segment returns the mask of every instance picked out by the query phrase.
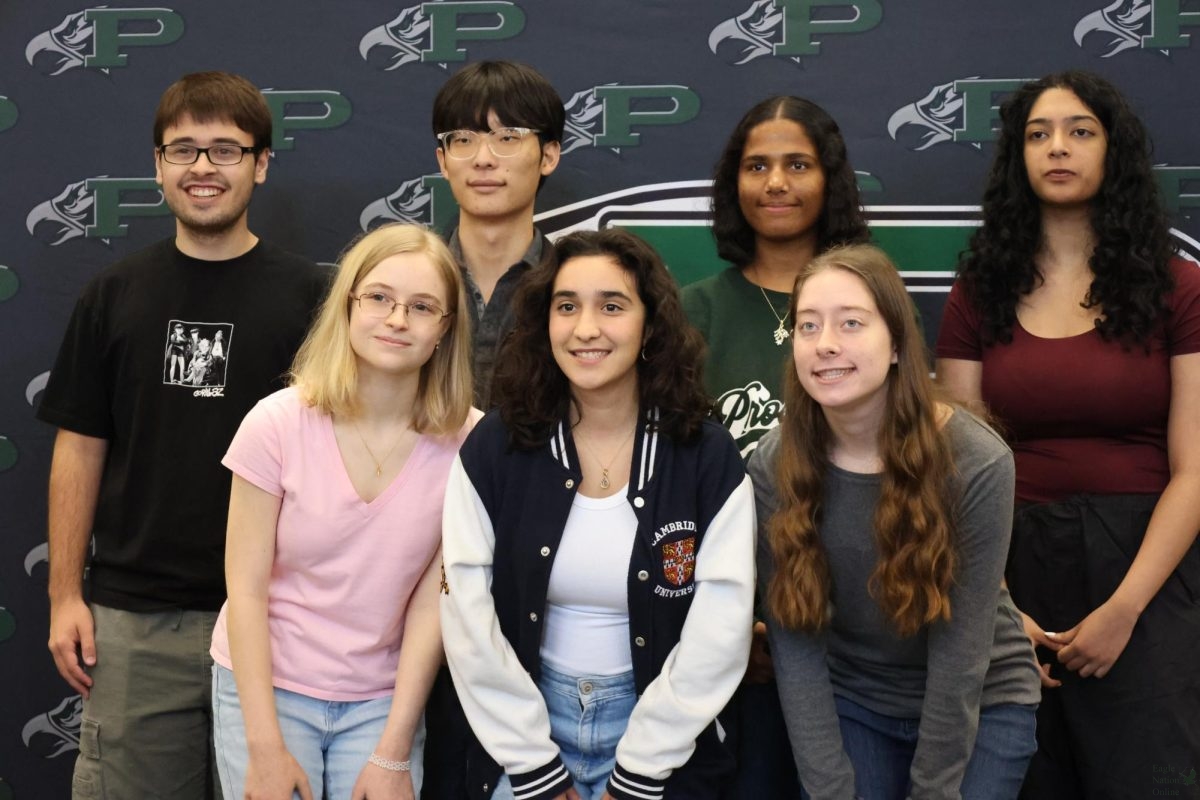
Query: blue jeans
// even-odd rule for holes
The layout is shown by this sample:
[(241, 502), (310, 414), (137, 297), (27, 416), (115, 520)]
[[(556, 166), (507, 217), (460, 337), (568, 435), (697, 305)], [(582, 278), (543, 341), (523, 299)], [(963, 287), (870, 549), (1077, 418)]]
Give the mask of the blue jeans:
[[(910, 769), (918, 738), (919, 719), (902, 719), (878, 714), (841, 697), (835, 697), (844, 748), (855, 772), (855, 788), (857, 796), (871, 800), (903, 800), (908, 794)], [(1017, 797), (1030, 759), (1036, 749), (1036, 705), (1003, 704), (981, 709), (977, 736), (960, 789), (963, 800), (1012, 800)]]
[[(354, 784), (383, 733), (392, 700), (391, 696), (372, 700), (341, 702), (321, 700), (275, 687), (274, 694), (277, 715), (287, 749), (305, 771), (314, 799), (323, 796), (329, 800), (345, 800), (351, 796)], [(243, 798), (248, 757), (244, 722), (233, 673), (220, 665), (213, 664), (214, 738), (222, 790), (226, 798)], [(424, 729), (421, 725), (415, 735), (411, 753), (413, 786), (416, 796), (420, 796)]]
[[(610, 677), (585, 677), (575, 678), (561, 674), (542, 665), (538, 686), (547, 706), (551, 728), (551, 738), (560, 749), (560, 757), (574, 781), (574, 787), (583, 800), (600, 800), (615, 764), (615, 751), (618, 742), (623, 735), (637, 698), (632, 672)], [(503, 776), (492, 796), (492, 800), (514, 800), (508, 777)]]

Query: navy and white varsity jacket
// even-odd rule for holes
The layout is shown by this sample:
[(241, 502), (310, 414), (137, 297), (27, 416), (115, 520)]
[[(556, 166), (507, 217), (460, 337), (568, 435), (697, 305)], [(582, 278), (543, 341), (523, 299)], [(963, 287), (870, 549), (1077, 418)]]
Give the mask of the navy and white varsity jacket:
[[(655, 432), (647, 421), (636, 436), (627, 498), (639, 522), (628, 573), (629, 641), (638, 700), (616, 752), (616, 765), (606, 788), (616, 800), (659, 800), (672, 797), (707, 798), (734, 766), (716, 719), (737, 688), (747, 664), (751, 635), (754, 588), (755, 519), (752, 488), (734, 441), (718, 423), (706, 420), (696, 440), (685, 446)], [(534, 450), (512, 449), (508, 430), (495, 410), (468, 435), (448, 478), (443, 525), (444, 593), (440, 604), (444, 645), (455, 686), (477, 741), (468, 758), (467, 786), (471, 798), (489, 798), (503, 769), (508, 774), (516, 800), (550, 800), (573, 785), (551, 736), (547, 709), (536, 685), (550, 571), (582, 475), (568, 424), (561, 422), (549, 444)]]

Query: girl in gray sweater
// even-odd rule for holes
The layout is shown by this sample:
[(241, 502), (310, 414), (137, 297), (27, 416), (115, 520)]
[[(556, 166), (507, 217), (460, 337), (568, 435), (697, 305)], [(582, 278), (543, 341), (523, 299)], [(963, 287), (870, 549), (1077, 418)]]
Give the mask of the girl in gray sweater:
[(1035, 746), (1034, 720), (1040, 687), (1031, 647), (1002, 580), (1012, 518), (1014, 475), (1011, 451), (990, 428), (963, 410), (935, 400), (923, 339), (900, 275), (880, 249), (859, 244), (826, 252), (801, 272), (792, 295), (794, 370), (787, 370), (784, 423), (762, 440), (750, 463), (760, 523), (760, 582), (767, 602), (769, 637), (793, 752), (804, 788), (813, 800), (861, 798), (1015, 798)]

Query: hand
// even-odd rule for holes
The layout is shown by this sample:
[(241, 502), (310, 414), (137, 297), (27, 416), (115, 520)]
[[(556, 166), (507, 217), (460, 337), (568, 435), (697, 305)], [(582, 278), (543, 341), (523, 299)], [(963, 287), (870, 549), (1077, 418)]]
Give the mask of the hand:
[(744, 680), (745, 683), (754, 684), (764, 684), (774, 680), (775, 675), (768, 645), (766, 626), (764, 622), (756, 621), (754, 625), (749, 660)]
[[(1065, 645), (1048, 637), (1057, 635), (1055, 634), (1048, 634), (1028, 615), (1023, 612), (1020, 612), (1025, 633), (1035, 646), (1042, 646), (1054, 652), (1057, 652)], [(1056, 688), (1062, 685), (1061, 681), (1050, 676), (1050, 664), (1037, 662), (1042, 688)]]
[(85, 698), (89, 697), (93, 681), (82, 665), (92, 668), (97, 662), (93, 617), (87, 604), (80, 598), (51, 602), (50, 635), (48, 645), (59, 673), (68, 684)]
[[(580, 796), (574, 788), (570, 788), (565, 792), (553, 799), (555, 800), (582, 800)], [(611, 800), (610, 796), (606, 792), (601, 800)]]
[(412, 781), (411, 772), (390, 770), (368, 762), (359, 774), (352, 791), (351, 800), (415, 800), (415, 792)]
[(276, 748), (265, 751), (257, 755), (251, 754), (248, 761), (244, 795), (244, 800), (292, 800), (293, 792), (299, 793), (301, 800), (313, 800), (306, 773), (282, 744)]
[(1081, 622), (1069, 631), (1047, 635), (1064, 647), (1058, 652), (1058, 659), (1067, 669), (1078, 672), (1081, 677), (1093, 677), (1102, 678), (1106, 676), (1127, 645), (1138, 618), (1138, 613), (1116, 604), (1111, 598), (1092, 612)]

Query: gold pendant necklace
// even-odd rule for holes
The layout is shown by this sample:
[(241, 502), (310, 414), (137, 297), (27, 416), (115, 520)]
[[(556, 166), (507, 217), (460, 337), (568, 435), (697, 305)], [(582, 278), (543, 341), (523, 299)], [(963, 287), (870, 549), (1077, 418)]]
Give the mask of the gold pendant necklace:
[(377, 459), (369, 446), (356, 421), (352, 421), (352, 424), (358, 434), (363, 445), (370, 458), (375, 464), (375, 473), (377, 477), (381, 477), (383, 466), (394, 452), (404, 437), (404, 431), (400, 435), (389, 449), (382, 459)]
[(597, 455), (592, 447), (584, 438), (578, 436), (574, 437), (583, 444), (594, 459), (600, 464), (602, 473), (599, 483), (599, 488), (603, 490), (608, 490), (611, 486), (609, 474), (610, 469), (613, 463), (620, 455), (623, 450), (625, 445), (629, 442), (637, 428), (636, 423), (634, 426), (622, 441), (618, 447), (613, 457), (609, 459), (607, 465)]
[[(788, 329), (785, 322), (789, 312), (786, 312), (782, 317), (777, 313), (774, 306), (762, 285), (755, 281), (765, 302), (770, 310), (772, 315), (778, 321), (778, 326), (773, 333), (773, 339), (776, 345), (780, 346), (790, 337), (791, 333)], [(757, 277), (757, 268), (755, 271), (755, 277)]]

